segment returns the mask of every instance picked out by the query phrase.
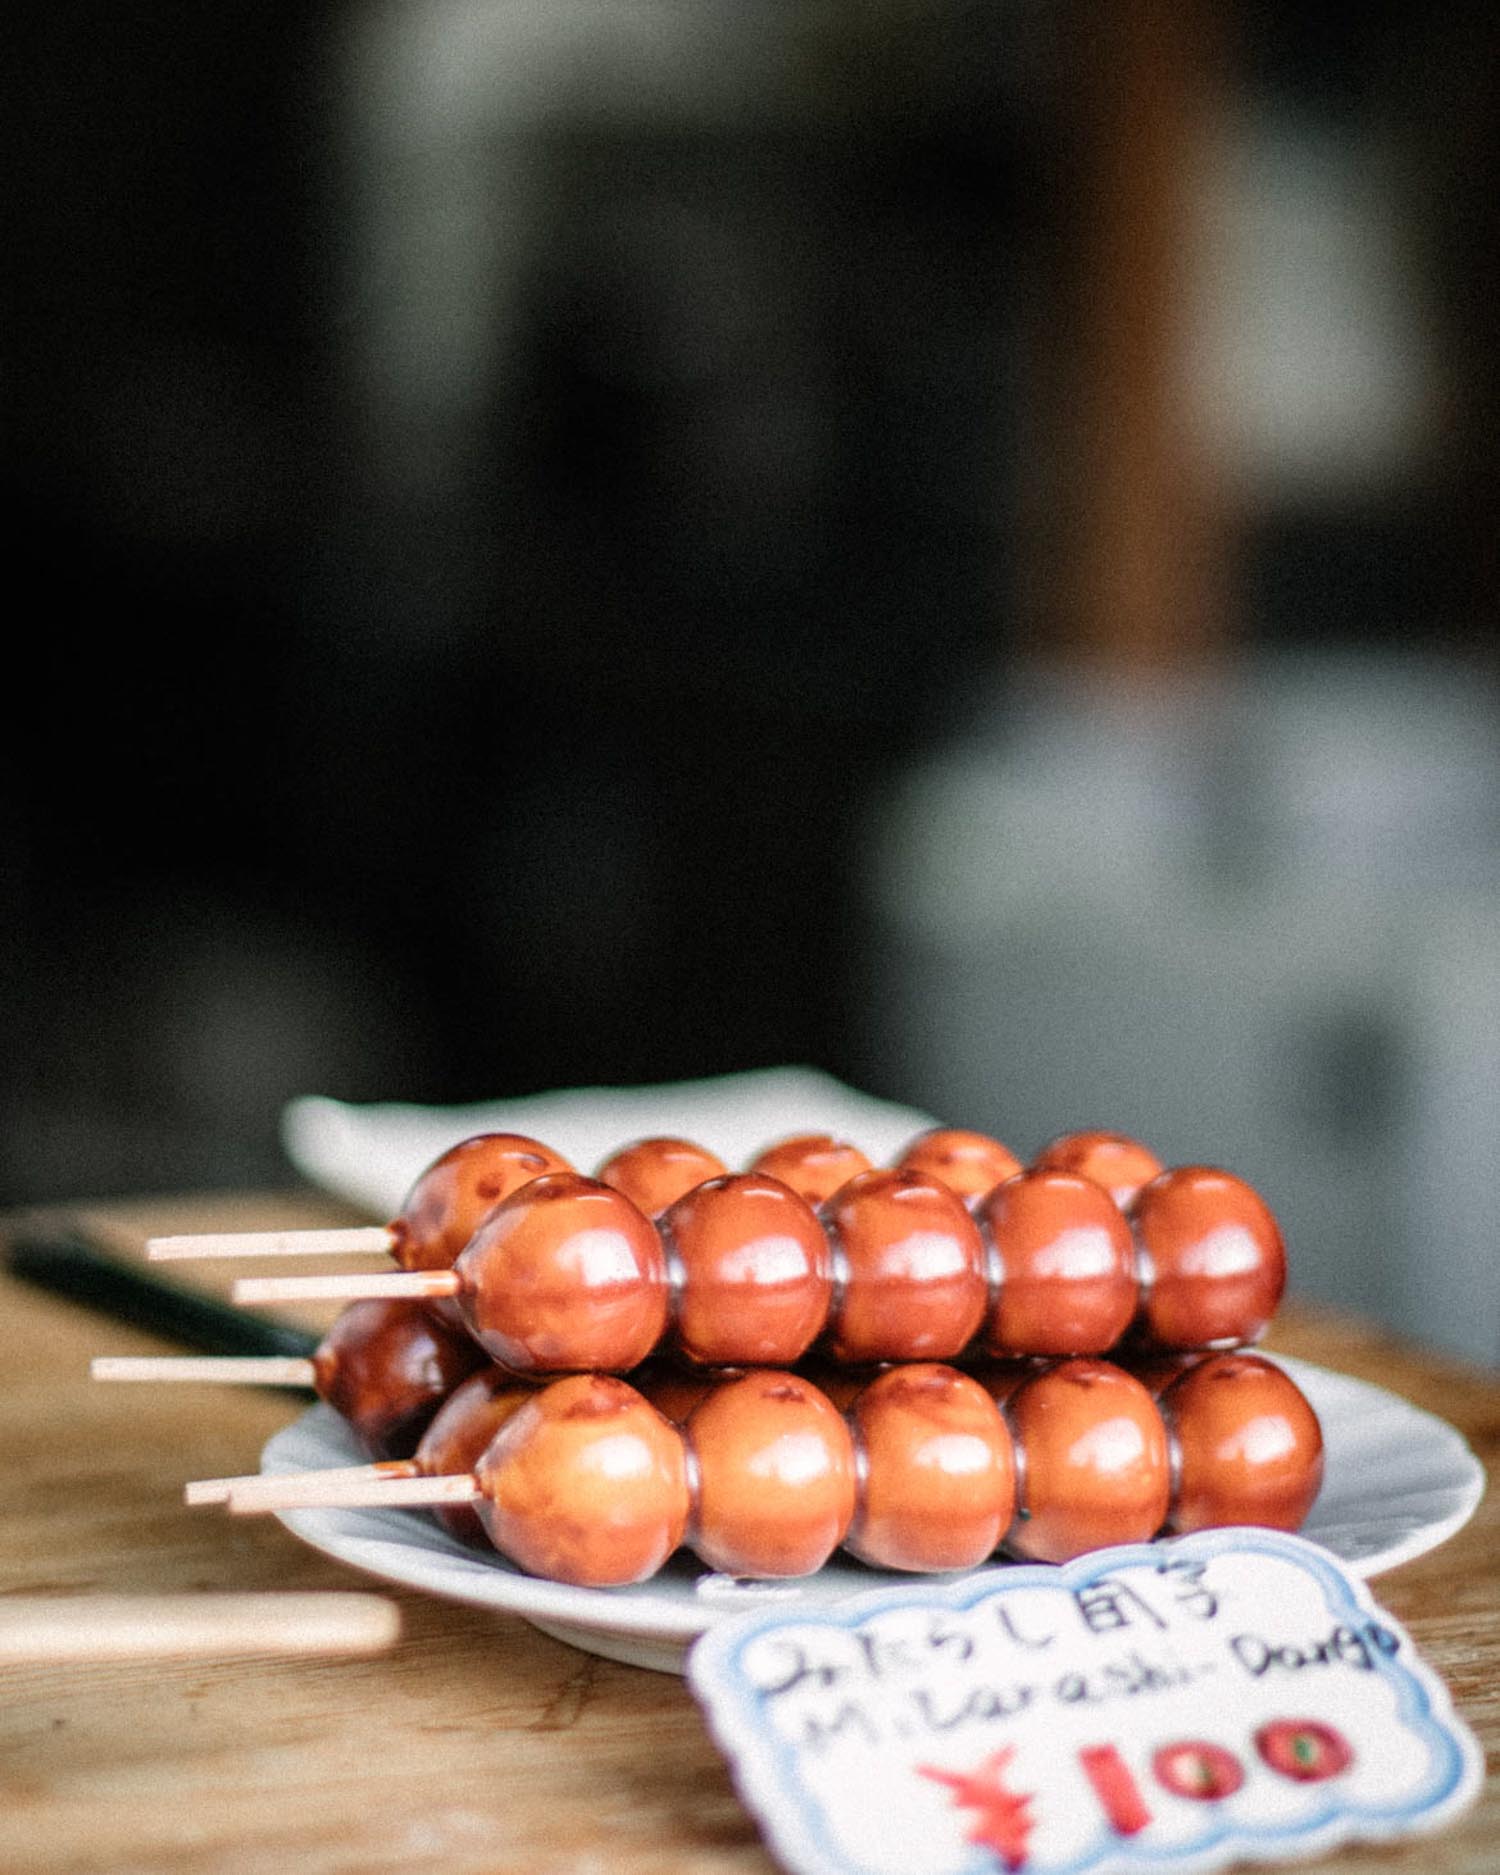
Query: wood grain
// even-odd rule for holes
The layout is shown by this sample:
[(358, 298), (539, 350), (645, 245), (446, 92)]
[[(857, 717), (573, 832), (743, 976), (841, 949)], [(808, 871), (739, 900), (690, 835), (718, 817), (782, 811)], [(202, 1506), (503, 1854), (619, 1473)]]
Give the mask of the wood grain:
[[(771, 1863), (680, 1680), (577, 1653), (514, 1618), (391, 1589), (403, 1612), (403, 1638), (393, 1653), (369, 1659), (15, 1666), (0, 1671), (0, 1868), (53, 1875), (375, 1875), (399, 1869), (409, 1875), (769, 1874)], [(171, 1352), (167, 1345), (0, 1278), (0, 1378), (7, 1448), (4, 1594), (381, 1588), (305, 1548), (278, 1525), (182, 1506), (183, 1480), (252, 1470), (264, 1439), (298, 1412), (295, 1400), (267, 1392), (91, 1385), (86, 1370), (92, 1354)], [(1492, 1497), (1458, 1538), (1379, 1581), (1379, 1596), (1413, 1631), (1495, 1763), (1500, 1735), (1500, 1505)], [(1462, 1370), (1337, 1316), (1288, 1308), (1272, 1339), (1278, 1348), (1377, 1382), (1458, 1424), (1489, 1466), (1500, 1449), (1500, 1377)], [(1482, 1805), (1445, 1834), (1404, 1848), (1346, 1850), (1315, 1867), (1419, 1875), (1491, 1875), (1500, 1864), (1500, 1794), (1493, 1771)], [(106, 1213), (115, 1248), (129, 1250), (153, 1230), (294, 1225), (345, 1216), (298, 1194), (110, 1206)], [(212, 1272), (216, 1288), (235, 1272), (228, 1264)]]

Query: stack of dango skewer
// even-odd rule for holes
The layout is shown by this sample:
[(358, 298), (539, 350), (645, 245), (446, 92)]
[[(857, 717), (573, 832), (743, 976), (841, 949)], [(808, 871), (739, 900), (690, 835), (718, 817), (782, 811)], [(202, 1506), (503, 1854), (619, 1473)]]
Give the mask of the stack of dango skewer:
[(711, 1567), (741, 1577), (810, 1574), (840, 1546), (882, 1569), (947, 1571), (972, 1567), (997, 1553), (1055, 1562), (1107, 1545), (1235, 1522), (1298, 1528), (1321, 1483), (1322, 1441), (1315, 1413), (1284, 1371), (1252, 1351), (1285, 1287), (1285, 1247), (1271, 1210), (1246, 1182), (1216, 1167), (1165, 1167), (1140, 1143), (1106, 1131), (1063, 1135), (1027, 1165), (987, 1135), (940, 1128), (920, 1136), (887, 1168), (824, 1134), (779, 1140), (739, 1173), (693, 1142), (659, 1137), (631, 1142), (585, 1178), (535, 1139), (488, 1133), (460, 1142), (420, 1175), (394, 1221), (379, 1229), (154, 1240), (152, 1258), (390, 1251), (392, 1273), (242, 1278), (232, 1292), (244, 1304), (341, 1297), (350, 1303), (308, 1362), (98, 1361), (99, 1378), (269, 1380), (308, 1385), (343, 1415), (374, 1462), (350, 1469), (196, 1482), (187, 1496), (242, 1512), (350, 1504), (430, 1507), (454, 1534), (552, 1580), (602, 1587), (646, 1580), (682, 1545)]

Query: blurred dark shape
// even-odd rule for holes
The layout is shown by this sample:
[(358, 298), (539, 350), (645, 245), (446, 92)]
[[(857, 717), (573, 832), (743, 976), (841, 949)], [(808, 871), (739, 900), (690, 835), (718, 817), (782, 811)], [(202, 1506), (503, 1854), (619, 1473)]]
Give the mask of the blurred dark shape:
[[(279, 1103), (299, 1091), (454, 1101), (576, 1081), (644, 1081), (799, 1059), (857, 1077), (860, 1028), (849, 1005), (861, 822), (871, 786), (919, 748), (994, 652), (1019, 370), (1017, 309), (1040, 188), (1049, 24), (1039, 8), (1017, 13), (1003, 65), (982, 8), (796, 29), (773, 9), (743, 25), (688, 9), (644, 9), (652, 82), (600, 110), (614, 39), (554, 30), (526, 8), (199, 13), (173, 6), (147, 29), (104, 7), (69, 7), (35, 28), (19, 137), (23, 314), (7, 492), (20, 522), (21, 589), (45, 593), (40, 676), (7, 851), (15, 857), (4, 1195), (273, 1176)], [(440, 316), (380, 374), (368, 368), (439, 223), (478, 163), (481, 222), (524, 227), (491, 283), (502, 369), (476, 390)], [(452, 48), (496, 75), (456, 74), (482, 119), (473, 135), (423, 89)], [(407, 199), (411, 148), (438, 151), (430, 218)]]
[[(171, 0), (147, 19), (87, 2), (26, 16), (10, 66), (11, 298), (3, 475), (35, 675), (18, 683), (0, 837), (2, 1198), (280, 1177), (276, 1112), (296, 1092), (444, 1101), (808, 1059), (883, 1093), (918, 1099), (894, 1016), (870, 995), (869, 844), (876, 806), (975, 710), (1010, 708), (1015, 655), (1058, 646), (1058, 598), (1094, 578), (1093, 649), (1110, 648), (1108, 493), (1128, 503), (1142, 444), (1097, 255), (1129, 286), (1133, 251), (1079, 203), (1125, 211), (1143, 186), (1133, 143), (1110, 154), (1111, 44), (1134, 45), (1130, 99), (1152, 106), (1152, 30), (1169, 35), (1182, 120), (1195, 102), (1195, 23), (1211, 24), (1229, 103), (1249, 117), (1290, 100), (1340, 152), (1380, 147), (1407, 182), (1391, 218), (1422, 234), (1401, 285), (1436, 307), (1434, 447), (1351, 491), (1259, 484), (1208, 572), (1225, 639), (1276, 647), (1426, 643), (1472, 655), (1493, 602), (1493, 345), (1483, 262), (1494, 250), (1493, 21), (1485, 10), (1125, 7), (1104, 36), (1090, 9), (1038, 3), (845, 9), (472, 5), (195, 9)], [(1357, 1098), (1391, 1048), (1358, 1007), (1338, 1013), (1303, 1091), (1358, 1134)], [(1139, 593), (1172, 592), (1176, 541), (1161, 519)], [(1079, 451), (1078, 356), (1101, 373)], [(1223, 766), (1216, 785), (1241, 813), (1256, 800)], [(1149, 294), (1127, 338), (1150, 340)]]

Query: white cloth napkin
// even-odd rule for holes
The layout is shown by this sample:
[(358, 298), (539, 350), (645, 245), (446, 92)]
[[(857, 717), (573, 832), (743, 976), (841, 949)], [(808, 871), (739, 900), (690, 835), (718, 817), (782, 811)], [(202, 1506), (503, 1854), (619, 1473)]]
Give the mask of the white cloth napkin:
[(913, 1136), (937, 1123), (930, 1115), (861, 1092), (817, 1069), (788, 1066), (678, 1083), (557, 1090), (516, 1099), (456, 1107), (435, 1107), (393, 1103), (355, 1104), (310, 1094), (290, 1102), (282, 1113), (282, 1143), (294, 1167), (312, 1183), (369, 1211), (383, 1221), (396, 1215), (413, 1180), (428, 1164), (455, 1143), (480, 1131), (512, 1131), (540, 1139), (587, 1173), (614, 1150), (645, 1135), (670, 1134), (695, 1140), (737, 1169), (775, 1140), (804, 1132), (829, 1132), (861, 1147), (876, 1164), (888, 1162)]

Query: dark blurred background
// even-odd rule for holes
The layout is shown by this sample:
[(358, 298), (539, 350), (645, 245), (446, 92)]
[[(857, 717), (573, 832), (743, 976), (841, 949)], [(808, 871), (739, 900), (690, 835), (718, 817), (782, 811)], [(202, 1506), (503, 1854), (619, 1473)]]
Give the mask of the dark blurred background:
[(1219, 1159), (1261, 1182), (1288, 1222), (1299, 1283), (1485, 1360), (1500, 1360), (1500, 1271), (1488, 1192), (1500, 1154), (1500, 758), (1495, 731), (1496, 13), (1487, 6), (878, 1), (849, 5), (406, 0), (400, 5), (66, 4), (17, 18), (9, 67), (5, 503), (14, 523), (10, 758), (0, 812), (2, 1200), (284, 1179), (276, 1116), (295, 1093), (449, 1101), (804, 1061), (1030, 1149), (1075, 1124), (1139, 1130), (1168, 1160)]

